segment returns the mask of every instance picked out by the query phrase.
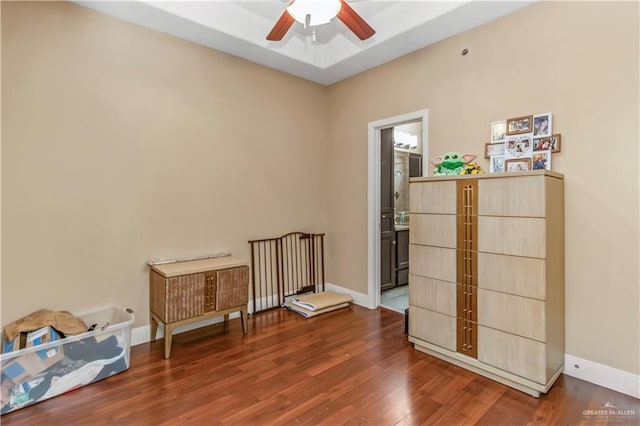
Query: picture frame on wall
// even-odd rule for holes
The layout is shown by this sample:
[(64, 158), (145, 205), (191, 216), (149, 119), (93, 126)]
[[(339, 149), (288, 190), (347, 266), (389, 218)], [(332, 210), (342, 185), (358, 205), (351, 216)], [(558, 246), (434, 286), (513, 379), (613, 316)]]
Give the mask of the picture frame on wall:
[(533, 118), (532, 114), (527, 116), (524, 116), (512, 118), (506, 120), (506, 135), (513, 135), (532, 132), (533, 128)]
[(504, 155), (505, 146), (504, 142), (499, 142), (501, 143), (485, 143), (485, 159), (489, 159), (491, 157), (495, 156)]
[(516, 159), (511, 159), (505, 160), (505, 172), (526, 172), (531, 170), (532, 162), (532, 158), (518, 158)]
[(533, 142), (532, 138), (531, 133), (518, 135), (506, 136), (505, 141), (505, 147), (504, 151), (505, 159), (524, 158), (530, 158), (533, 151)]
[(560, 134), (556, 134), (551, 136), (551, 151), (552, 153), (556, 153), (561, 151), (561, 136)]
[(503, 142), (506, 134), (506, 120), (500, 120), (502, 121), (491, 122), (491, 143), (498, 142)]
[(541, 114), (533, 116), (533, 137), (551, 136), (552, 124), (552, 113), (547, 113)]
[(545, 169), (547, 170), (551, 170), (551, 150), (543, 151), (534, 152), (532, 158), (532, 170), (541, 170)]
[(560, 152), (561, 136), (560, 134), (556, 134), (551, 136), (545, 137), (534, 138), (533, 151), (543, 151), (550, 150), (554, 153)]
[(490, 159), (490, 168), (489, 172), (492, 173), (501, 173), (505, 171), (504, 166), (505, 162), (504, 155), (495, 155), (497, 156), (492, 156)]

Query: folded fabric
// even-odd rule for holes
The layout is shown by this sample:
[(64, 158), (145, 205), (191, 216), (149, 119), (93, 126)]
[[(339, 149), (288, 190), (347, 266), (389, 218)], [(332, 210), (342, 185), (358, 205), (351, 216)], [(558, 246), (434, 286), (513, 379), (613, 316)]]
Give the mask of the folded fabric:
[(66, 335), (75, 335), (87, 331), (87, 325), (79, 318), (74, 316), (70, 313), (65, 311), (53, 311), (44, 309), (35, 312), (5, 326), (4, 331), (4, 336), (9, 341), (13, 341), (22, 332), (27, 332), (39, 329), (45, 326), (50, 326)]
[(298, 306), (311, 311), (315, 311), (336, 305), (350, 302), (353, 300), (351, 296), (330, 291), (326, 291), (324, 292), (316, 293), (296, 298), (291, 301), (291, 304)]
[(296, 305), (292, 303), (286, 303), (285, 307), (292, 311), (301, 315), (305, 317), (305, 318), (309, 318), (318, 315), (329, 312), (339, 309), (344, 308), (349, 306), (349, 302), (347, 302), (336, 305), (330, 306), (329, 307), (314, 311), (306, 309), (300, 306)]

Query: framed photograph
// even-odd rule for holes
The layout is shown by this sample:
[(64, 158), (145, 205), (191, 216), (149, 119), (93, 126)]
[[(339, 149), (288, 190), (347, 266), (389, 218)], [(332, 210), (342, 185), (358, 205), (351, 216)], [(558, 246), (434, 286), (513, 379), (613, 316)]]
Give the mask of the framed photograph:
[(485, 159), (489, 159), (491, 157), (499, 155), (504, 155), (504, 153), (505, 145), (503, 141), (502, 143), (486, 143), (485, 146)]
[(559, 134), (555, 134), (550, 137), (551, 139), (551, 152), (554, 153), (560, 152), (561, 144), (561, 135)]
[(533, 136), (535, 137), (550, 136), (552, 127), (552, 115), (550, 112), (543, 114), (535, 115), (533, 118)]
[(491, 122), (491, 142), (499, 142), (503, 141), (506, 133), (506, 120)]
[(548, 137), (544, 137), (534, 138), (533, 149), (534, 152), (538, 151), (542, 151), (551, 150), (551, 152), (560, 152), (561, 134), (557, 134)]
[(551, 150), (545, 151), (533, 152), (532, 163), (532, 169), (535, 170), (543, 170), (541, 169), (551, 170)]
[(505, 172), (525, 172), (531, 170), (532, 158), (520, 158), (518, 159), (513, 159), (505, 160)]
[(505, 162), (504, 155), (498, 155), (496, 156), (492, 156), (490, 159), (490, 173), (500, 173), (505, 172), (504, 167)]
[(504, 151), (505, 159), (530, 158), (533, 151), (533, 142), (531, 133), (527, 134), (518, 135), (510, 136), (506, 136), (505, 141), (505, 149)]
[(506, 122), (506, 135), (512, 135), (532, 132), (533, 126), (533, 115), (528, 115), (530, 116), (525, 116), (507, 119)]

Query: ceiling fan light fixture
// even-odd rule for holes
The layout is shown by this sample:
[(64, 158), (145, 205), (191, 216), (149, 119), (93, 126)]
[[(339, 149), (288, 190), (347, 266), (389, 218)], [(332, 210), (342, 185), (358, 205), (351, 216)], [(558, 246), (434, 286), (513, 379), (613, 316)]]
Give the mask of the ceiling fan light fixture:
[(342, 5), (340, 0), (295, 0), (287, 9), (288, 13), (297, 21), (305, 25), (307, 15), (310, 15), (309, 25), (312, 26), (322, 25), (330, 22), (340, 11)]

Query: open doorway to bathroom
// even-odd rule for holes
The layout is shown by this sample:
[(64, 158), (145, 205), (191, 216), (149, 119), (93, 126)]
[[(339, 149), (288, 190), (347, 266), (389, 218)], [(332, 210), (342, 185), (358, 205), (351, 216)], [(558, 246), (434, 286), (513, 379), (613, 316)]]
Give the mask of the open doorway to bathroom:
[(380, 306), (403, 313), (408, 307), (409, 262), (409, 178), (422, 176), (422, 146), (421, 142), (422, 122), (418, 121), (398, 125), (381, 130), (381, 164), (380, 203), (381, 207), (380, 260)]
[(409, 177), (423, 176), (423, 170), (427, 170), (426, 163), (427, 155), (427, 110), (417, 112), (369, 123), (369, 296), (372, 307), (380, 306), (403, 313), (408, 306), (409, 268)]

